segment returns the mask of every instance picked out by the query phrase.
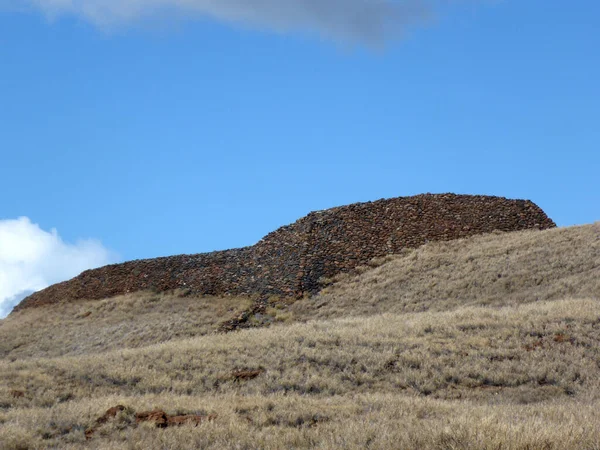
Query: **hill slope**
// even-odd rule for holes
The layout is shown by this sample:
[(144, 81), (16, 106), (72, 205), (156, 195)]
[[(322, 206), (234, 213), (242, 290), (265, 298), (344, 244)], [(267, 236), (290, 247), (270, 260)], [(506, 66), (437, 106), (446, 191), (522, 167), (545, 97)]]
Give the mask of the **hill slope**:
[[(85, 301), (20, 310), (0, 322), (0, 440), (2, 448), (93, 448), (100, 449), (151, 448), (319, 448), (526, 449), (595, 449), (600, 438), (600, 223), (581, 227), (484, 235), (447, 243), (434, 243), (371, 263), (372, 267), (342, 277), (318, 296), (296, 300), (273, 298), (269, 309), (250, 318), (250, 323), (263, 328), (216, 334), (217, 324), (248, 307), (248, 297), (195, 297), (186, 292), (142, 293), (100, 301)], [(156, 410), (153, 417), (174, 417), (180, 421), (144, 422), (149, 410)]]
[(431, 310), (440, 311), (468, 305), (503, 305), (571, 297), (600, 298), (600, 222), (590, 225), (540, 231), (527, 231), (504, 234), (491, 234), (455, 241), (431, 243), (414, 250), (405, 251), (404, 255), (388, 257), (386, 263), (372, 270), (361, 268), (366, 272), (358, 276), (340, 275), (337, 282), (313, 298), (295, 304), (292, 309), (296, 317), (304, 319), (325, 318), (377, 314), (385, 312), (398, 313)]
[[(5, 448), (240, 448), (375, 448), (566, 449), (597, 448), (600, 437), (600, 305), (597, 300), (563, 300), (497, 308), (481, 307), (461, 308), (446, 312), (428, 312), (318, 321), (201, 337), (142, 348), (74, 357), (42, 358), (0, 363), (0, 440)], [(191, 414), (217, 417), (209, 423), (162, 429), (151, 423), (136, 423), (136, 413), (159, 409), (171, 415)], [(124, 409), (113, 419), (100, 419), (109, 408), (119, 405)]]
[[(249, 324), (264, 325), (275, 323), (386, 313), (400, 313), (430, 310), (441, 311), (469, 305), (496, 305), (568, 298), (600, 298), (600, 223), (590, 225), (541, 231), (490, 234), (458, 241), (428, 244), (416, 250), (407, 250), (404, 255), (386, 257), (384, 264), (357, 276), (346, 275), (319, 295), (296, 300), (273, 298), (268, 310), (249, 318)], [(237, 316), (251, 304), (249, 297), (196, 297), (180, 290), (167, 293), (142, 292), (100, 301), (82, 301), (21, 310), (12, 314), (0, 324), (0, 356), (7, 358), (76, 355), (119, 348), (131, 348), (216, 332), (220, 323)], [(383, 263), (375, 260), (372, 265)]]

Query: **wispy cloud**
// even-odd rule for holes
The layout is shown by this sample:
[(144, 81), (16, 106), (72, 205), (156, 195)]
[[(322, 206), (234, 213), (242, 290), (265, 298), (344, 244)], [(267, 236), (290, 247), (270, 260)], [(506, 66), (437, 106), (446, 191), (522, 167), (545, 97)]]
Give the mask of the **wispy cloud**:
[(168, 12), (198, 17), (208, 17), (226, 22), (262, 27), (280, 32), (308, 30), (327, 37), (371, 44), (380, 43), (391, 37), (402, 33), (405, 27), (427, 16), (427, 0), (4, 0), (16, 6), (27, 7), (34, 7), (53, 17), (68, 15), (78, 16), (102, 27), (118, 25), (149, 17), (156, 17)]
[(0, 318), (6, 316), (15, 304), (28, 294), (46, 287), (54, 283), (74, 277), (84, 270), (108, 264), (114, 260), (114, 256), (99, 242), (94, 240), (83, 240), (73, 244), (66, 243), (61, 239), (56, 230), (45, 231), (25, 217), (14, 220), (0, 220)]

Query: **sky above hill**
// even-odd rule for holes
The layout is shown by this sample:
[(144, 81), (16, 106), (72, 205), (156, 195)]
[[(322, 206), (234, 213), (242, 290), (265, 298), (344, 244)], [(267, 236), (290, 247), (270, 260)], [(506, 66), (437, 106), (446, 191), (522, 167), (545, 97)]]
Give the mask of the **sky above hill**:
[(497, 195), (534, 200), (561, 226), (600, 221), (600, 82), (600, 2), (589, 0), (574, 2), (539, 0), (225, 0), (218, 2), (206, 0), (0, 0), (0, 306), (0, 317), (25, 293), (74, 276), (87, 268), (118, 261), (173, 254), (201, 252), (250, 245), (269, 232), (314, 210), (360, 201), (433, 192)]

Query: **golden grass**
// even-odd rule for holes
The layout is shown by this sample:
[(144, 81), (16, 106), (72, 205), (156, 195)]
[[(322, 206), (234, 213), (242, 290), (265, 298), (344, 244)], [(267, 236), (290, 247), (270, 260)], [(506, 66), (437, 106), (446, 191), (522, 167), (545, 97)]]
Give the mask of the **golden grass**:
[[(0, 431), (2, 449), (48, 448), (75, 449), (81, 448), (102, 449), (269, 449), (276, 450), (288, 448), (391, 449), (456, 449), (491, 450), (503, 449), (540, 450), (600, 449), (600, 405), (595, 401), (549, 402), (533, 405), (486, 405), (464, 401), (447, 402), (434, 399), (407, 397), (395, 394), (364, 394), (348, 397), (315, 398), (297, 395), (283, 396), (243, 396), (232, 394), (198, 398), (185, 396), (117, 396), (66, 403), (51, 409), (43, 408), (16, 411), (2, 420), (9, 420)], [(193, 428), (189, 426), (162, 430), (147, 426), (133, 427), (131, 415), (125, 414), (100, 428), (92, 440), (85, 441), (84, 426), (95, 418), (98, 410), (103, 411), (117, 404), (134, 405), (144, 410), (167, 403), (175, 410), (190, 411), (219, 411), (219, 416), (216, 421)]]
[[(3, 408), (0, 441), (15, 441), (15, 432), (31, 446), (82, 444), (83, 431), (109, 407), (121, 402), (134, 410), (158, 407), (173, 413), (189, 412), (219, 414), (218, 421), (195, 428), (159, 431), (133, 426), (129, 417), (93, 439), (93, 445), (115, 447), (121, 438), (125, 447), (138, 438), (151, 448), (157, 433), (172, 448), (193, 448), (189, 443), (217, 448), (272, 448), (313, 446), (363, 448), (367, 434), (373, 448), (386, 448), (393, 441), (405, 442), (412, 448), (446, 448), (440, 443), (457, 441), (458, 448), (493, 448), (494, 443), (503, 442), (510, 448), (525, 448), (520, 443), (544, 442), (562, 445), (548, 448), (575, 448), (575, 438), (600, 443), (600, 428), (595, 421), (600, 399), (600, 303), (594, 300), (566, 300), (500, 308), (470, 307), (447, 312), (432, 312), (317, 321), (174, 341), (148, 347), (90, 355), (0, 362), (0, 404)], [(405, 416), (429, 405), (430, 411), (421, 415), (435, 417), (442, 429), (434, 438), (423, 421), (406, 422)], [(234, 370), (262, 368), (265, 372), (254, 380), (237, 384), (231, 375)], [(24, 390), (23, 398), (11, 398), (10, 390)], [(523, 423), (516, 421), (514, 415), (529, 416)], [(401, 405), (413, 405), (400, 415)], [(544, 423), (547, 414), (555, 418)], [(480, 412), (470, 418), (469, 411)]]
[[(217, 325), (248, 307), (251, 299), (179, 297), (175, 294), (139, 294), (108, 300), (21, 311), (0, 323), (0, 449), (52, 448), (145, 449), (231, 448), (244, 449), (320, 448), (372, 449), (600, 449), (600, 223), (584, 227), (486, 236), (459, 242), (432, 244), (389, 260), (381, 266), (357, 276), (347, 276), (319, 296), (292, 304), (276, 303), (255, 324), (275, 323), (274, 326), (215, 335)], [(158, 408), (171, 413), (218, 414), (215, 422), (160, 430), (148, 424), (135, 424), (134, 412)], [(86, 440), (84, 433), (107, 409), (120, 403), (128, 408)], [(262, 369), (262, 373), (252, 380), (236, 381), (234, 371)]]
[(48, 357), (102, 352), (113, 349), (141, 347), (166, 341), (203, 335), (216, 331), (220, 323), (237, 315), (252, 303), (252, 299), (237, 297), (203, 297), (185, 296), (177, 292), (157, 294), (146, 291), (99, 301), (83, 301), (29, 309), (13, 313), (0, 322), (0, 357), (4, 359), (20, 359), (32, 357)]
[(344, 275), (337, 277), (338, 282), (324, 290), (321, 294), (293, 305), (291, 312), (295, 318), (301, 320), (378, 314), (386, 312), (399, 313), (431, 310), (441, 311), (467, 305), (483, 305), (498, 306), (572, 297), (600, 299), (600, 222), (591, 225), (538, 231), (490, 234), (462, 240), (430, 243), (415, 250), (407, 250), (404, 255), (387, 257), (384, 264), (372, 270), (368, 267), (363, 268), (364, 273), (358, 276)]
[[(337, 283), (327, 288), (319, 295), (289, 305), (289, 300), (274, 302), (262, 316), (251, 318), (250, 323), (259, 326), (282, 322), (304, 321), (313, 319), (424, 311), (443, 311), (466, 305), (503, 305), (572, 297), (585, 298), (600, 298), (600, 223), (579, 227), (480, 236), (464, 240), (429, 244), (400, 256), (392, 256), (372, 263), (375, 269), (364, 267), (362, 276), (340, 275)], [(178, 292), (156, 294), (143, 292), (100, 301), (83, 301), (20, 311), (0, 321), (0, 357), (9, 359), (87, 354), (122, 348), (133, 348), (212, 333), (216, 331), (220, 323), (236, 316), (250, 305), (252, 299), (235, 297), (204, 297), (184, 296)]]

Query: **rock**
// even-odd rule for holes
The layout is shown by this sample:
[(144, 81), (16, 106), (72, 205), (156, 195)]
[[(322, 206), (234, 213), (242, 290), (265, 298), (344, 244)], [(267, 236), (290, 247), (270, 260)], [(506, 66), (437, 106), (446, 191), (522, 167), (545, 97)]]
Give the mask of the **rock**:
[(232, 374), (233, 380), (236, 382), (246, 381), (251, 380), (256, 378), (264, 372), (263, 368), (256, 370), (248, 370), (234, 371)]
[[(399, 253), (408, 248), (415, 248), (432, 241), (456, 239), (495, 231), (506, 232), (527, 229), (548, 229), (556, 226), (539, 207), (529, 201), (508, 199), (499, 197), (444, 194), (425, 194), (350, 205), (312, 213), (290, 225), (279, 228), (251, 247), (193, 255), (184, 255), (127, 262), (86, 271), (73, 280), (57, 284), (33, 294), (22, 301), (15, 310), (67, 301), (101, 299), (143, 290), (184, 292), (188, 295), (227, 295), (294, 296), (301, 298), (305, 293), (313, 294), (321, 290), (320, 279), (333, 277), (341, 272), (348, 272), (376, 258)], [(233, 330), (248, 318), (242, 317), (230, 325)]]
[(136, 414), (136, 423), (147, 422), (153, 422), (158, 428), (163, 428), (168, 426), (168, 416), (164, 411), (160, 410), (156, 410), (152, 411), (141, 412)]
[[(214, 421), (218, 417), (216, 414), (208, 415), (196, 415), (194, 414), (169, 416), (164, 410), (156, 410), (140, 412), (134, 415), (136, 424), (147, 422), (154, 424), (158, 428), (166, 428), (172, 426), (179, 426), (189, 424), (196, 426), (202, 423)], [(96, 421), (94, 425), (85, 431), (85, 436), (87, 440), (91, 439), (96, 431), (102, 426), (118, 415), (122, 411), (126, 411), (126, 406), (118, 405), (109, 409), (100, 417)]]

